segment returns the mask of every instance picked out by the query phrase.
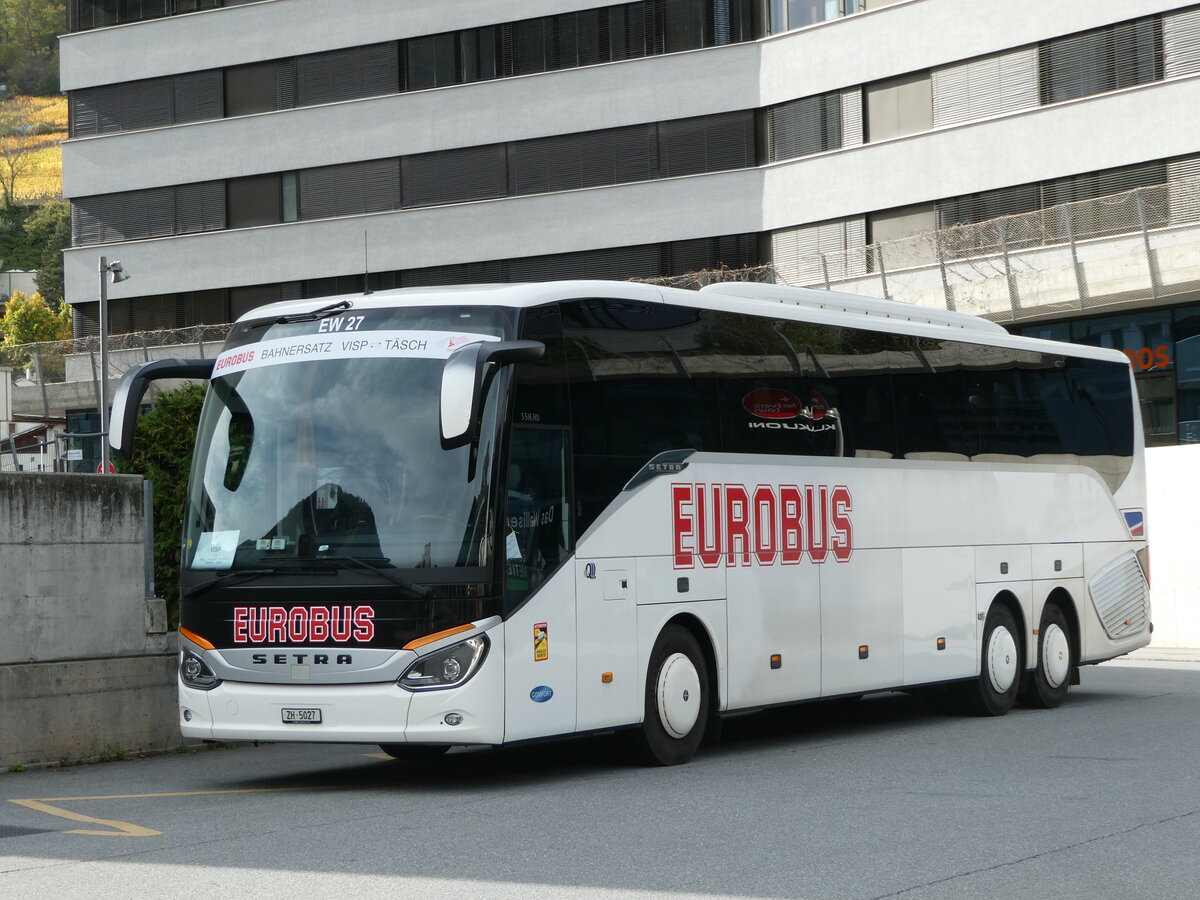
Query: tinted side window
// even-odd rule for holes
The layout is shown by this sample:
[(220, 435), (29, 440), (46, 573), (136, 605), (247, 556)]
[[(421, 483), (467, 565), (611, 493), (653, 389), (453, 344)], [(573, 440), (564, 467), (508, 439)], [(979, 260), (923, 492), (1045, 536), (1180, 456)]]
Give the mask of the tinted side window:
[(1068, 374), (1075, 403), (1077, 436), (1076, 451), (1081, 456), (1099, 455), (1106, 456), (1131, 457), (1133, 452), (1133, 405), (1128, 367), (1124, 364), (1084, 359), (1073, 359), (1069, 361)]
[(506, 499), (501, 545), (504, 549), (506, 579), (505, 610), (510, 612), (557, 568), (573, 547), (571, 485), (570, 412), (558, 306), (530, 308), (524, 315), (520, 336), (545, 343), (546, 353), (540, 362), (515, 366), (512, 426), (510, 430), (506, 472)]
[(584, 300), (563, 305), (563, 327), (571, 382), (578, 533), (583, 533), (643, 464), (661, 451), (676, 449), (717, 450), (714, 414), (717, 405), (713, 381), (695, 377), (694, 369), (713, 349), (708, 324), (697, 310), (621, 300)]
[(898, 336), (892, 340), (889, 351), (895, 393), (899, 454), (906, 458), (958, 459), (964, 461), (981, 452), (977, 426), (968, 399), (968, 387), (963, 376), (963, 359), (960, 344), (944, 340)]
[(839, 340), (835, 329), (809, 323), (784, 322), (732, 314), (721, 314), (713, 318), (720, 323), (720, 358), (719, 371), (723, 427), (722, 448), (728, 452), (832, 456), (846, 452), (837, 390), (817, 356), (835, 349)]

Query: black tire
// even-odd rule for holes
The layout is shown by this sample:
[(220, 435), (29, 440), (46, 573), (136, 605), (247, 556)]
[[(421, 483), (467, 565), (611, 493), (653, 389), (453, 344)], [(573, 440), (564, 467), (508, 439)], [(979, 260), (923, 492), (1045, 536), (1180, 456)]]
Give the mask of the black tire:
[(964, 713), (979, 716), (1003, 716), (1013, 707), (1020, 687), (1023, 664), (1021, 656), (1021, 638), (1012, 613), (1002, 604), (993, 604), (986, 617), (981, 650), (981, 671), (977, 679), (957, 685), (956, 694), (960, 707)]
[(631, 749), (639, 760), (649, 765), (669, 766), (685, 763), (694, 755), (704, 738), (710, 713), (710, 689), (704, 655), (696, 638), (689, 630), (677, 625), (669, 625), (660, 633), (650, 657), (647, 673), (643, 724), (631, 732)]
[(1068, 693), (1072, 671), (1076, 663), (1074, 656), (1072, 630), (1066, 615), (1056, 603), (1050, 602), (1045, 605), (1040, 622), (1036, 664), (1032, 673), (1026, 673), (1018, 698), (1022, 705), (1034, 708), (1049, 709), (1060, 705)]
[(385, 753), (399, 760), (419, 760), (436, 758), (445, 754), (449, 749), (449, 745), (405, 744), (379, 744), (380, 749)]

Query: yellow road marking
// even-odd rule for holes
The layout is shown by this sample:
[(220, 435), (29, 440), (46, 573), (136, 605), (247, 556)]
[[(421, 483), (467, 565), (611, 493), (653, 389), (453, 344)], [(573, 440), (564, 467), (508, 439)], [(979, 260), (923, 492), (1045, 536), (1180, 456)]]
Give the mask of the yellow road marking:
[(146, 837), (162, 834), (162, 832), (127, 822), (97, 818), (70, 811), (36, 799), (10, 799), (10, 802), (41, 812), (69, 820), (106, 826), (112, 830), (78, 829), (70, 830), (64, 833), (109, 836)]
[(147, 837), (159, 835), (163, 832), (126, 822), (94, 817), (64, 809), (51, 803), (79, 801), (176, 797), (325, 790), (332, 789), (327, 787), (292, 787), (287, 788), (241, 789), (87, 796), (27, 799), (8, 799), (13, 803), (37, 811), (68, 820), (105, 826), (112, 830), (74, 829), (63, 833), (107, 836)]

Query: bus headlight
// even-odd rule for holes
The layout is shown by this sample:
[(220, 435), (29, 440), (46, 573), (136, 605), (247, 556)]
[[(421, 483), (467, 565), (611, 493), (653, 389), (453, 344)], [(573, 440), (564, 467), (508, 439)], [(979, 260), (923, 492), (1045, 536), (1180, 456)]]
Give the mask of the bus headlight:
[(410, 691), (433, 690), (457, 687), (469, 680), (483, 662), (488, 648), (488, 638), (481, 634), (467, 640), (429, 654), (416, 660), (399, 678), (398, 685)]
[(203, 660), (192, 652), (184, 652), (180, 667), (180, 677), (187, 686), (202, 690), (210, 690), (218, 686), (221, 682)]

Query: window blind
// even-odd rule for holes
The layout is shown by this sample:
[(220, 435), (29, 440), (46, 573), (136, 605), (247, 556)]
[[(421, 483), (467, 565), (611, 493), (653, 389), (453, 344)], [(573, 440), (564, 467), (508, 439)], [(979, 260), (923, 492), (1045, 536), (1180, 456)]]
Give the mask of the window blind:
[(1036, 47), (1026, 47), (999, 54), (963, 62), (933, 70), (932, 75), (933, 107), (933, 126), (943, 126), (1039, 106), (1038, 52)]
[(842, 140), (842, 99), (840, 93), (834, 92), (795, 100), (767, 108), (768, 157), (771, 162), (795, 158), (840, 147)]
[(443, 151), (401, 158), (402, 196), (405, 208), (491, 198), (506, 195), (506, 184), (503, 145), (486, 145), (477, 147)]
[(1164, 77), (1175, 77), (1200, 72), (1200, 6), (1163, 15), (1163, 39)]
[(750, 167), (755, 163), (754, 115), (751, 109), (710, 116), (668, 121), (659, 123), (659, 177), (666, 177)]
[(1163, 71), (1162, 21), (1157, 16), (1120, 23), (1044, 42), (1040, 45), (1041, 97), (1043, 103), (1052, 103), (1151, 82), (1161, 78)]
[(174, 111), (173, 122), (180, 123), (217, 119), (224, 116), (223, 81), (221, 69), (203, 71), (173, 76), (173, 105)]
[(837, 279), (862, 274), (865, 269), (860, 254), (855, 254), (855, 260), (849, 260), (845, 250), (864, 247), (866, 240), (866, 217), (859, 216), (845, 219), (810, 224), (776, 231), (771, 234), (772, 261), (783, 283), (799, 285), (823, 285), (826, 277)]
[(296, 57), (296, 103), (301, 106), (332, 102), (397, 92), (399, 88), (398, 51), (396, 41)]

